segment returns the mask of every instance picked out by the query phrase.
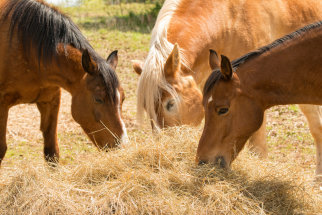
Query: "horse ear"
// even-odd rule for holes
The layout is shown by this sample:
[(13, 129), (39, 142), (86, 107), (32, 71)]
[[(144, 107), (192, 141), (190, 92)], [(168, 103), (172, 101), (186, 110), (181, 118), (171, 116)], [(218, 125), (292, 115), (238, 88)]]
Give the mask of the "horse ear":
[(113, 70), (117, 70), (116, 69), (118, 62), (118, 57), (117, 53), (118, 55), (118, 50), (113, 51), (110, 55), (109, 55), (107, 59), (107, 63), (111, 66)]
[(224, 77), (225, 80), (230, 80), (232, 77), (232, 66), (230, 61), (227, 56), (221, 55), (221, 72)]
[(215, 51), (211, 49), (210, 48), (209, 63), (210, 67), (212, 71), (218, 69), (220, 69), (220, 64), (218, 56), (216, 52), (217, 51)]
[(174, 47), (166, 62), (164, 69), (166, 79), (167, 78), (175, 78), (177, 74), (180, 70), (181, 62), (180, 63), (180, 58), (179, 45), (176, 43), (174, 46)]
[(97, 68), (96, 64), (92, 59), (87, 49), (83, 51), (82, 56), (82, 66), (86, 73), (87, 72), (89, 74), (94, 76), (97, 75)]
[(143, 62), (139, 60), (132, 60), (132, 65), (135, 72), (139, 75), (141, 75), (142, 72)]

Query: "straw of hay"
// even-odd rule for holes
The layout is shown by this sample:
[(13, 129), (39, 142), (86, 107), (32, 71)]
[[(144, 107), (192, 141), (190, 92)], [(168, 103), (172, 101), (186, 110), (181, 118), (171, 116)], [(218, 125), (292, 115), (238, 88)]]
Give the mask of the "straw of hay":
[(307, 185), (307, 174), (303, 174), (303, 169), (289, 163), (277, 163), (270, 161), (262, 161), (251, 155), (245, 150), (234, 163), (231, 171), (223, 171), (209, 165), (200, 167), (194, 163), (197, 141), (201, 130), (187, 127), (178, 127), (164, 131), (159, 136), (154, 136), (148, 132), (136, 132), (132, 137), (129, 146), (107, 152), (99, 152), (81, 153), (75, 158), (75, 162), (60, 165), (56, 168), (50, 168), (41, 160), (29, 161), (21, 161), (12, 167), (2, 168), (0, 178), (0, 214), (318, 214), (321, 210), (321, 197), (315, 187)]

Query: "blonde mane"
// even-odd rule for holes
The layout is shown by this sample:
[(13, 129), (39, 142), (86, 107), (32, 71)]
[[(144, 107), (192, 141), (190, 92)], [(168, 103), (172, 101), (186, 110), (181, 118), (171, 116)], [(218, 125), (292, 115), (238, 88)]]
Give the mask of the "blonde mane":
[[(164, 4), (158, 15), (157, 20), (152, 32), (151, 40), (150, 45), (150, 49), (147, 57), (143, 66), (143, 70), (140, 76), (138, 84), (137, 95), (138, 99), (137, 106), (137, 117), (139, 122), (142, 122), (144, 115), (144, 111), (146, 111), (148, 115), (154, 121), (157, 126), (157, 121), (156, 104), (160, 104), (158, 105), (161, 106), (161, 90), (165, 90), (176, 100), (176, 104), (179, 104), (179, 99), (177, 94), (170, 84), (168, 84), (166, 80), (164, 75), (164, 71), (163, 67), (175, 44), (170, 43), (167, 39), (167, 29), (169, 25), (171, 19), (179, 4), (181, 0), (167, 0)], [(182, 53), (181, 55), (181, 59), (184, 65), (186, 65), (185, 60)], [(181, 53), (184, 50), (180, 50)]]

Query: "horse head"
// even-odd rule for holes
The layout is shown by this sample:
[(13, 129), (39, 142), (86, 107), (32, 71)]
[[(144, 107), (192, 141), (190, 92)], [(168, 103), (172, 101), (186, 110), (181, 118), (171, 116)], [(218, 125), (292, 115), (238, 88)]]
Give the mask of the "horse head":
[(198, 146), (196, 159), (200, 164), (207, 163), (214, 163), (219, 164), (220, 167), (228, 167), (244, 146), (248, 138), (261, 126), (263, 118), (264, 111), (251, 97), (247, 96), (237, 75), (233, 70), (232, 66), (228, 58), (222, 55), (220, 64), (216, 52), (212, 51), (210, 53), (209, 63), (213, 72), (208, 79), (204, 87), (204, 94), (203, 103), (205, 111), (205, 126)]
[[(162, 65), (163, 69), (162, 77), (160, 80), (159, 86), (153, 86), (158, 88), (158, 96), (154, 96), (154, 101), (151, 103), (145, 101), (145, 108), (151, 119), (156, 123), (158, 127), (166, 127), (184, 124), (193, 125), (199, 125), (204, 115), (202, 103), (202, 94), (195, 81), (191, 75), (184, 75), (182, 68), (182, 63), (178, 44), (175, 44), (173, 50), (167, 58), (166, 62)], [(144, 72), (150, 72), (143, 69), (146, 69), (141, 61), (133, 61), (133, 67), (135, 72), (140, 75)], [(153, 105), (154, 107), (152, 111), (147, 111), (149, 105)]]
[(112, 52), (106, 60), (98, 60), (92, 57), (86, 49), (82, 55), (82, 67), (86, 73), (82, 80), (79, 88), (74, 91), (72, 99), (72, 116), (81, 126), (86, 133), (98, 148), (113, 147), (119, 143), (124, 142), (127, 137), (125, 126), (121, 116), (122, 104), (124, 100), (124, 92), (118, 81), (115, 71), (118, 60), (117, 51)]

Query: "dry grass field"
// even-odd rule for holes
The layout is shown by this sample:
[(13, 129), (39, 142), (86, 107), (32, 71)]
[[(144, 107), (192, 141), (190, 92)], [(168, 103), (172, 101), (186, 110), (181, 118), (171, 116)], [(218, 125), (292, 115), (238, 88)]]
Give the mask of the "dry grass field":
[(107, 57), (108, 53), (115, 49), (119, 49), (119, 64), (117, 72), (126, 94), (126, 99), (123, 106), (123, 112), (130, 140), (127, 146), (105, 152), (98, 151), (89, 141), (79, 126), (73, 120), (70, 113), (71, 97), (67, 92), (63, 92), (58, 128), (61, 159), (58, 168), (51, 168), (46, 165), (43, 158), (42, 137), (39, 128), (39, 114), (35, 105), (19, 105), (10, 110), (7, 135), (9, 149), (0, 169), (0, 214), (218, 214), (322, 214), (322, 199), (321, 182), (314, 179), (315, 161), (315, 146), (304, 117), (296, 105), (275, 107), (269, 110), (267, 131), (268, 135), (269, 156), (268, 160), (260, 160), (245, 149), (233, 164), (231, 171), (222, 171), (212, 166), (197, 166), (194, 161), (197, 146), (202, 130), (202, 125), (196, 128), (186, 127), (178, 127), (165, 130), (158, 135), (153, 135), (149, 126), (138, 127), (135, 123), (137, 75), (132, 71), (131, 59), (144, 59), (148, 51), (149, 33), (153, 25), (154, 15), (149, 13), (154, 9), (154, 4), (126, 4), (109, 6), (98, 0), (92, 0), (77, 8), (62, 8), (76, 22), (94, 47), (102, 56)]

